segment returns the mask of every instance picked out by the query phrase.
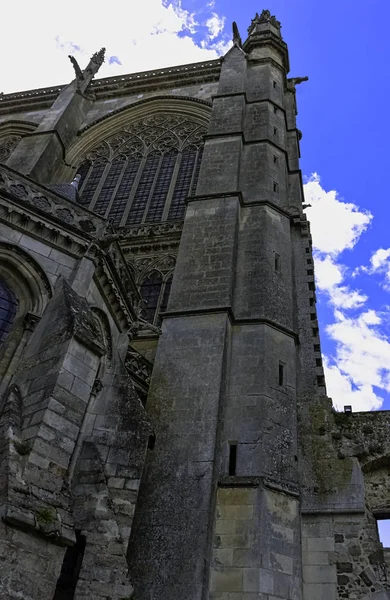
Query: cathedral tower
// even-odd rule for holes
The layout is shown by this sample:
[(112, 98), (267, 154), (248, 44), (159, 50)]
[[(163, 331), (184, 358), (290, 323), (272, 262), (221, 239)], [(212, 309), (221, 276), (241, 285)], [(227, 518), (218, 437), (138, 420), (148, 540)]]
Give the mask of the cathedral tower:
[(296, 87), (308, 77), (289, 78), (289, 57), (278, 20), (266, 10), (252, 20), (245, 42), (233, 23), (233, 46), (222, 59), (94, 80), (105, 51), (95, 53), (84, 71), (71, 56), (76, 78), (67, 85), (0, 96), (0, 597), (5, 600), (291, 600), (390, 600), (389, 552), (379, 541), (377, 520), (390, 517), (390, 413), (336, 413), (326, 393), (321, 354), (310, 229), (304, 210), (297, 124)]
[(209, 598), (254, 598), (254, 594), (271, 594), (265, 598), (301, 599), (302, 588), (297, 415), (299, 401), (303, 394), (324, 395), (322, 367), (316, 367), (317, 326), (309, 315), (314, 313), (313, 269), (307, 224), (302, 211), (303, 193), (298, 161), (300, 132), (296, 129), (295, 80), (288, 80), (289, 62), (287, 48), (280, 34), (280, 23), (265, 10), (252, 21), (247, 39), (242, 46), (236, 27), (234, 45), (223, 59), (218, 88), (213, 104), (196, 193), (189, 200), (171, 294), (156, 357), (148, 401), (149, 414), (156, 425), (156, 446), (147, 459), (129, 550), (130, 570), (137, 600), (150, 600), (160, 598), (202, 600)]

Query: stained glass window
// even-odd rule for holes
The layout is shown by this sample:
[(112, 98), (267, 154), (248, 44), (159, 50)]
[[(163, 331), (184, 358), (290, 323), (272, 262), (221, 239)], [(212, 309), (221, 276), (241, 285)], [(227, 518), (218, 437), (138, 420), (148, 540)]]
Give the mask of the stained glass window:
[(98, 197), (93, 209), (98, 215), (104, 216), (106, 212), (108, 207), (118, 180), (121, 173), (124, 165), (123, 160), (117, 160), (112, 163), (107, 173), (106, 171), (106, 176)]
[(163, 157), (153, 193), (146, 217), (146, 222), (156, 222), (161, 221), (167, 195), (170, 185), (177, 156), (177, 153), (170, 153)]
[(194, 173), (194, 168), (196, 165), (198, 151), (195, 149), (189, 149), (183, 153), (177, 179), (168, 216), (168, 220), (180, 220), (184, 219), (185, 209), (185, 198), (189, 195), (191, 183)]
[(107, 217), (117, 226), (157, 222), (164, 220), (180, 220), (184, 218), (186, 197), (194, 192), (199, 171), (203, 137), (206, 131), (203, 125), (187, 117), (178, 115), (159, 115), (146, 118), (128, 127), (97, 145), (88, 155), (78, 170), (81, 176), (80, 187), (81, 202), (99, 214)]
[(172, 275), (162, 277), (161, 273), (154, 271), (145, 279), (140, 288), (141, 295), (146, 305), (142, 314), (143, 318), (149, 323), (156, 325), (161, 325), (161, 313), (166, 312), (172, 281)]
[(17, 306), (17, 300), (12, 292), (5, 283), (5, 282), (0, 279), (0, 347), (4, 342), (6, 337), (12, 326), (16, 314)]
[[(103, 173), (105, 169), (106, 163), (102, 162), (95, 162), (91, 168), (91, 171), (83, 189), (82, 188), (81, 199), (82, 204), (86, 205), (90, 204), (92, 200), (97, 187), (102, 177)], [(87, 174), (86, 169), (81, 168), (79, 171), (80, 174), (84, 173)], [(84, 181), (82, 178), (80, 181), (80, 185), (82, 185)]]
[(141, 157), (134, 157), (132, 160), (127, 162), (117, 191), (109, 214), (109, 218), (116, 226), (120, 225), (121, 220), (129, 198), (141, 161)]
[(170, 293), (172, 282), (172, 275), (165, 283), (164, 288), (162, 291), (160, 295), (160, 304), (158, 308), (158, 315), (157, 324), (160, 325), (161, 323), (161, 313), (162, 313), (166, 312)]
[(140, 289), (141, 294), (146, 306), (143, 311), (143, 318), (148, 322), (152, 324), (154, 323), (156, 311), (159, 301), (162, 285), (162, 275), (154, 270), (143, 282)]
[(137, 224), (142, 222), (145, 210), (152, 188), (157, 170), (161, 159), (161, 155), (157, 154), (148, 155), (142, 174), (131, 208), (127, 221), (127, 224)]

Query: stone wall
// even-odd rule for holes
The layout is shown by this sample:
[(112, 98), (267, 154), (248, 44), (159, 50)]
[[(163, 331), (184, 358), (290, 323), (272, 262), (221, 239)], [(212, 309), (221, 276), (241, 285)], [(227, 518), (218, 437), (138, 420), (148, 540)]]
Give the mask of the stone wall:
[(299, 561), (296, 560), (300, 553), (300, 540), (297, 525), (299, 519), (297, 499), (263, 485), (262, 481), (252, 482), (252, 487), (247, 487), (251, 478), (242, 478), (241, 486), (231, 487), (226, 481), (218, 490), (213, 555), (210, 578), (210, 599), (227, 600), (273, 600), (277, 598), (299, 598), (300, 578)]
[[(15, 325), (1, 350), (0, 360), (3, 367), (2, 396), (0, 403), (0, 516), (0, 568), (1, 596), (4, 600), (59, 598), (77, 583), (75, 598), (122, 598), (132, 596), (132, 587), (127, 570), (126, 551), (151, 427), (124, 364), (129, 342), (127, 332), (135, 313), (131, 305), (135, 286), (124, 295), (124, 286), (132, 279), (118, 248), (99, 249), (99, 240), (68, 226), (67, 211), (63, 223), (44, 217), (39, 228), (32, 227), (30, 219), (24, 218), (15, 229), (3, 218), (5, 206), (15, 210), (24, 207), (24, 199), (5, 195), (0, 201), (0, 276), (6, 280), (19, 302)], [(73, 571), (74, 582), (69, 580), (69, 566), (75, 558), (81, 565), (80, 573)], [(53, 202), (66, 203), (51, 192), (50, 197)], [(85, 540), (85, 549), (80, 550), (79, 540)], [(94, 243), (96, 252), (85, 252)], [(56, 235), (48, 235), (54, 228)]]

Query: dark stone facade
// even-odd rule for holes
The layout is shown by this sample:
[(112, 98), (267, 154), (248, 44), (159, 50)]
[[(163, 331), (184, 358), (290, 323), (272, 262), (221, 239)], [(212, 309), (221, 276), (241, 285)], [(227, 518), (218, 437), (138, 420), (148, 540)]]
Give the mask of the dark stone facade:
[(267, 10), (254, 17), (244, 44), (235, 26), (233, 46), (223, 59), (114, 78), (92, 80), (104, 56), (101, 50), (83, 72), (75, 63), (76, 78), (67, 86), (0, 96), (0, 476), (0, 596), (6, 600), (128, 600), (388, 600), (388, 553), (378, 539), (377, 520), (390, 516), (388, 413), (336, 414), (326, 393), (319, 338), (310, 229), (302, 208), (303, 192), (298, 160), (300, 133), (296, 124), (296, 86), (307, 78), (288, 78), (289, 56), (278, 22)]

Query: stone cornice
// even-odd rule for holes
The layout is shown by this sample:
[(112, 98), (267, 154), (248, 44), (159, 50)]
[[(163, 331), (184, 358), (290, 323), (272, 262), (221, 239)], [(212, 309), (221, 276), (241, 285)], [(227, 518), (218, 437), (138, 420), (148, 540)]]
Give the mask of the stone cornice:
[(20, 119), (10, 119), (0, 123), (0, 136), (2, 137), (10, 133), (15, 134), (13, 133), (27, 134), (33, 132), (38, 126), (38, 124), (31, 121)]
[(103, 232), (106, 226), (106, 221), (94, 213), (56, 193), (40, 184), (4, 165), (0, 165), (0, 193), (14, 204), (18, 205), (25, 210), (29, 209), (36, 215), (43, 215), (48, 221), (64, 228), (67, 232), (76, 234), (88, 240)]
[(163, 95), (153, 96), (125, 106), (113, 111), (111, 111), (85, 126), (79, 130), (78, 135), (82, 135), (85, 131), (107, 119), (113, 116), (128, 110), (131, 108), (138, 107), (144, 104), (150, 104), (148, 103), (164, 100), (183, 101), (188, 102), (192, 102), (206, 106), (211, 109), (212, 103), (201, 99), (178, 95), (168, 94), (170, 95)]
[(122, 247), (129, 245), (145, 243), (151, 244), (155, 241), (165, 241), (168, 239), (180, 239), (184, 222), (184, 221), (169, 221), (156, 223), (144, 224), (132, 227), (123, 227), (117, 230), (117, 238), (121, 243)]
[(95, 277), (96, 282), (105, 298), (115, 321), (122, 330), (128, 330), (138, 318), (138, 310), (141, 300), (139, 292), (118, 241), (111, 235), (106, 233), (107, 221), (77, 204), (72, 202), (41, 185), (5, 166), (0, 165), (0, 221), (50, 246), (55, 247), (77, 258), (87, 255), (96, 265)]
[(125, 330), (131, 327), (134, 322), (138, 320), (138, 315), (142, 300), (140, 294), (124, 256), (122, 249), (117, 241), (109, 241), (107, 244), (104, 239), (91, 250), (92, 255), (96, 255), (97, 268), (95, 274), (95, 278), (102, 292), (107, 298), (109, 308), (120, 329)]
[(125, 230), (120, 236), (121, 246), (124, 253), (127, 258), (131, 262), (138, 256), (152, 253), (165, 254), (170, 253), (177, 254), (180, 242), (184, 221), (166, 222), (140, 226), (128, 229), (128, 235)]
[[(221, 64), (221, 59), (189, 64), (106, 78), (93, 80), (89, 88), (97, 100), (128, 95), (135, 93), (151, 91), (153, 89), (158, 89), (191, 83), (200, 83), (206, 81), (218, 81)], [(19, 111), (44, 109), (51, 106), (65, 85), (23, 91), (16, 93), (0, 95), (0, 115)]]

